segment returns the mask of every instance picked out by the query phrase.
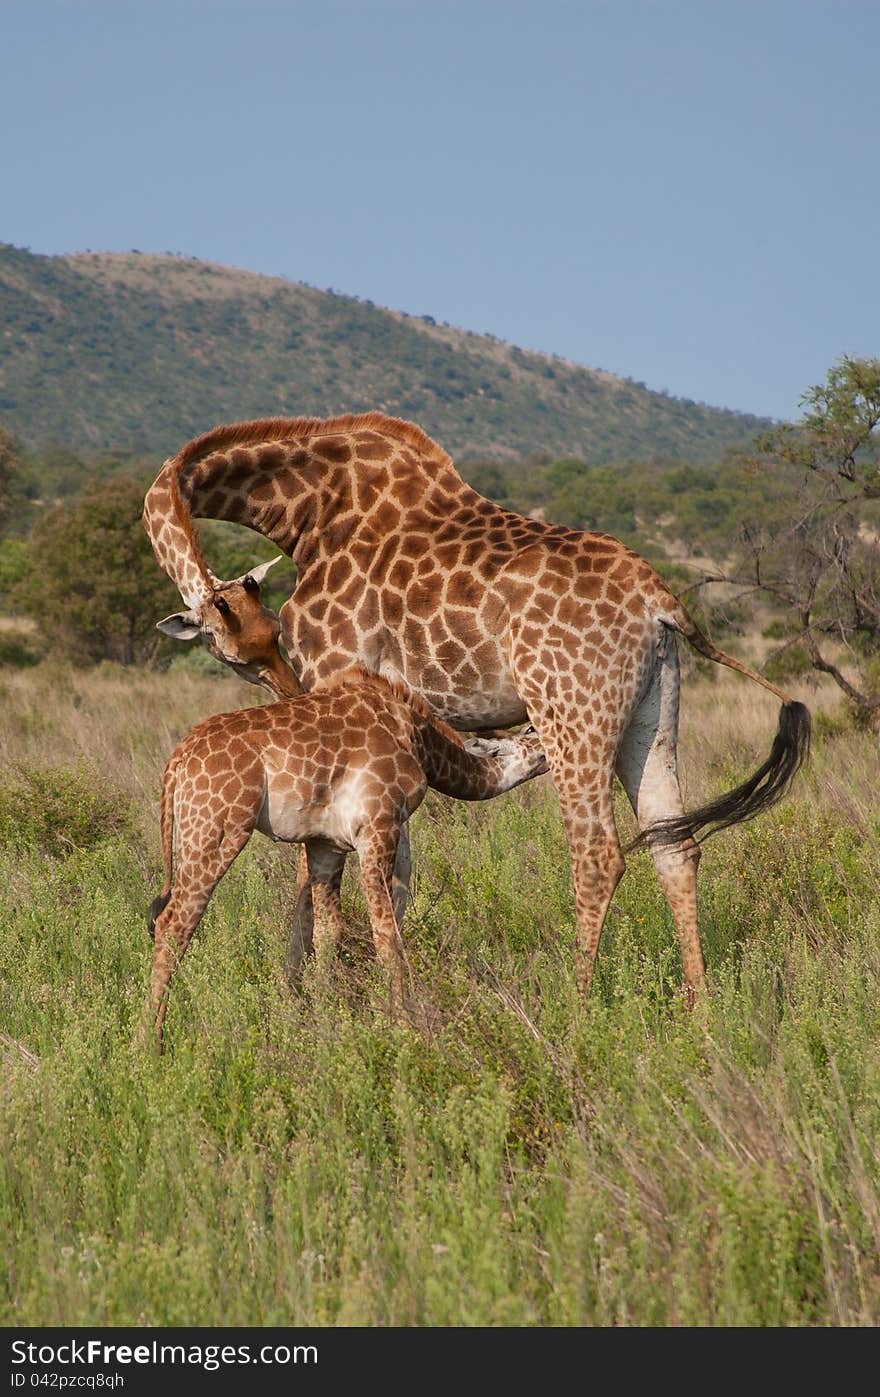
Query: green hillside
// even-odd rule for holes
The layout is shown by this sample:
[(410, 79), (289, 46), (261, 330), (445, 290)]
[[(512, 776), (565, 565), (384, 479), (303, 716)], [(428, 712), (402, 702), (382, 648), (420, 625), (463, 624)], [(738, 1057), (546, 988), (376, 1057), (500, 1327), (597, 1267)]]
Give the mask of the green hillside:
[(717, 460), (729, 446), (742, 445), (767, 423), (758, 418), (666, 396), (631, 382), (548, 355), (527, 352), (497, 340), (296, 283), (183, 258), (132, 253), (83, 253), (49, 258), (0, 244), (0, 419), (31, 449), (57, 443), (88, 454), (104, 451), (164, 455), (215, 423), (263, 415), (322, 415), (375, 408), (416, 420), (456, 456), (501, 459), (540, 450), (552, 454), (577, 454), (592, 463), (656, 457)]

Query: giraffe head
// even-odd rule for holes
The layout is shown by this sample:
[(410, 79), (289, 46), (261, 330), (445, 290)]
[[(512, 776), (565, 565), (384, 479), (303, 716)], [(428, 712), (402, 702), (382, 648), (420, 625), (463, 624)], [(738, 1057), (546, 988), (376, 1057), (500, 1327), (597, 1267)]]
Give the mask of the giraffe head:
[(534, 727), (529, 725), (516, 735), (474, 736), (464, 740), (464, 748), (470, 755), (481, 758), (490, 758), (503, 764), (503, 781), (499, 789), (510, 789), (533, 777), (546, 773), (549, 769), (538, 735)]
[(241, 577), (227, 582), (212, 579), (214, 584), (201, 601), (184, 612), (174, 613), (156, 624), (165, 635), (185, 641), (201, 638), (212, 655), (235, 670), (241, 678), (268, 688), (278, 697), (293, 697), (302, 692), (292, 669), (282, 657), (278, 643), (280, 624), (278, 614), (262, 604), (260, 593), (262, 580), (277, 558), (260, 565)]

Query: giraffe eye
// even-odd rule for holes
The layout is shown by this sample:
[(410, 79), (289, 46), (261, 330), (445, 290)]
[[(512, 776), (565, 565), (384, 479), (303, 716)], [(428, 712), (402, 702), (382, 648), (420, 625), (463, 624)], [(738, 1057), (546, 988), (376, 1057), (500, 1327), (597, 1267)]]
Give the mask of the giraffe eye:
[(230, 609), (228, 603), (225, 598), (221, 596), (214, 597), (214, 603), (215, 607), (221, 615), (227, 615)]

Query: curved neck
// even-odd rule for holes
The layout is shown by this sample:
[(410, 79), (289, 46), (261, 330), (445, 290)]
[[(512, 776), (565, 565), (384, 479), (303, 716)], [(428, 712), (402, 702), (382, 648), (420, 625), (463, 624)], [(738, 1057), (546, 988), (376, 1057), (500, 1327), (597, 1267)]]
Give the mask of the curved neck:
[(508, 757), (496, 756), (477, 756), (467, 751), (429, 719), (417, 716), (415, 726), (418, 753), (430, 786), (442, 793), (462, 800), (475, 801), (488, 799), (507, 791), (533, 773), (526, 771), (521, 764), (514, 769)]
[(379, 536), (405, 529), (407, 516), (415, 510), (423, 521), (436, 512), (438, 527), (448, 520), (451, 499), (473, 506), (482, 499), (458, 476), (445, 454), (428, 441), (438, 458), (423, 459), (410, 443), (374, 430), (290, 440), (242, 441), (240, 431), (227, 446), (206, 442), (206, 455), (190, 454), (196, 442), (166, 463), (145, 497), (144, 522), (159, 561), (181, 590), (191, 588), (200, 560), (190, 521), (194, 518), (216, 518), (244, 525), (267, 537), (303, 567), (316, 549), (335, 551), (349, 543), (356, 534), (372, 529)]

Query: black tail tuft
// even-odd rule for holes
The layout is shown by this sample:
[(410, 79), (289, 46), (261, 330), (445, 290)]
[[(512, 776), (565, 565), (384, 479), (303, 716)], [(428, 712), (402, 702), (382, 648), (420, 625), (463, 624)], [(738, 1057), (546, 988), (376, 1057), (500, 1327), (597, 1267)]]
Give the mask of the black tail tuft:
[(809, 711), (802, 703), (792, 701), (784, 704), (780, 712), (779, 725), (769, 756), (762, 766), (746, 781), (717, 800), (682, 816), (658, 822), (644, 830), (630, 846), (628, 852), (648, 844), (655, 846), (677, 845), (691, 839), (699, 843), (717, 831), (753, 818), (779, 801), (786, 793), (795, 775), (809, 754), (811, 726)]
[(159, 916), (169, 902), (171, 894), (169, 892), (158, 895), (150, 905), (147, 916), (147, 929), (150, 937), (154, 939), (155, 935), (155, 924)]

